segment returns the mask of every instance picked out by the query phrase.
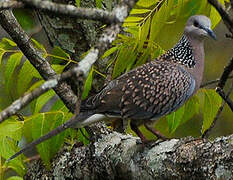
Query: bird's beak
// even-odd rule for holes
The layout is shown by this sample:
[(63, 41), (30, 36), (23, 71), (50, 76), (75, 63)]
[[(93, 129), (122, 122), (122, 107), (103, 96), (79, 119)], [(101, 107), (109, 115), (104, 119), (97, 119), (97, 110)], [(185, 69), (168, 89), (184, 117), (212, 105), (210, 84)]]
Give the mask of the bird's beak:
[(215, 40), (217, 40), (217, 38), (215, 34), (212, 29), (204, 27), (205, 26), (200, 27), (205, 31), (206, 31), (209, 36)]

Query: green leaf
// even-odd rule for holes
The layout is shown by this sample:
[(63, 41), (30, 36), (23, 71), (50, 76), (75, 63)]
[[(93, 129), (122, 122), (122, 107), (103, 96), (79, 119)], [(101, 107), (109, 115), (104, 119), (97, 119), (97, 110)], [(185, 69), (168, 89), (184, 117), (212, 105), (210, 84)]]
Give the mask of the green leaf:
[(117, 50), (120, 48), (118, 46), (114, 46), (116, 47), (113, 47), (109, 49), (103, 54), (102, 59), (103, 59), (109, 56)]
[[(0, 136), (0, 157), (1, 155), (4, 159), (8, 159), (9, 158), (17, 152), (19, 151), (19, 149), (16, 145), (15, 141), (12, 140), (12, 139)], [(24, 164), (22, 160), (22, 155), (10, 161), (7, 165), (7, 167), (16, 171), (19, 175), (23, 176), (25, 173), (25, 169)]]
[(77, 8), (78, 7), (80, 7), (80, 0), (75, 0)]
[(7, 179), (8, 180), (23, 180), (23, 178), (18, 176), (12, 176)]
[(183, 116), (184, 114), (185, 106), (183, 106), (176, 111), (166, 116), (166, 117), (168, 124), (169, 132), (170, 134), (174, 133), (177, 128), (180, 124)]
[(51, 111), (56, 111), (69, 112), (69, 111), (62, 101), (63, 100), (58, 99), (52, 106), (50, 110)]
[[(80, 128), (78, 131), (78, 135), (77, 133), (78, 139), (79, 141), (83, 142), (84, 145), (86, 145), (90, 143), (88, 139), (87, 139), (89, 136), (88, 132), (84, 129), (86, 128)], [(84, 133), (85, 136), (83, 136)], [(82, 133), (83, 131), (83, 135)]]
[[(69, 61), (67, 60), (71, 59), (69, 54), (64, 51), (64, 50), (57, 46), (55, 47), (54, 48), (52, 52), (53, 53), (51, 54), (56, 56), (52, 56), (52, 64), (57, 64), (64, 63), (64, 61)], [(65, 59), (58, 58), (61, 57)]]
[(4, 71), (5, 79), (5, 83), (6, 91), (9, 93), (11, 89), (14, 89), (14, 85), (15, 86), (13, 82), (13, 74), (15, 70), (15, 68), (19, 65), (23, 55), (22, 52), (17, 52), (19, 53), (15, 53), (11, 55), (7, 61), (7, 63), (5, 67), (5, 73)]
[(55, 64), (51, 65), (53, 69), (54, 69), (57, 74), (61, 74), (66, 66), (64, 65)]
[(217, 94), (215, 90), (211, 90), (203, 89), (201, 91), (204, 95), (204, 104), (202, 105), (203, 113), (203, 119), (202, 130), (202, 134), (210, 127), (216, 115), (218, 110), (221, 105), (222, 100), (220, 96)]
[(91, 89), (91, 87), (93, 79), (93, 71), (94, 71), (93, 67), (92, 67), (85, 82), (83, 91), (82, 95), (82, 99), (85, 99), (88, 95), (88, 94)]
[(36, 100), (34, 110), (33, 112), (36, 113), (40, 112), (42, 108), (55, 94), (56, 93), (52, 90), (49, 90), (49, 91), (45, 93), (38, 98)]
[(139, 0), (136, 5), (138, 6), (145, 7), (149, 7), (159, 2), (159, 0)]
[(143, 20), (145, 18), (141, 17), (130, 16), (126, 18), (125, 21), (126, 23), (133, 22), (139, 22)]
[[(16, 17), (17, 20), (24, 30), (28, 31), (32, 33), (33, 32), (35, 32), (35, 29), (33, 28), (37, 28), (36, 26), (37, 24), (35, 18), (35, 14), (29, 9), (14, 9), (14, 11), (13, 12)], [(37, 33), (37, 30), (36, 31)]]
[(115, 78), (120, 75), (120, 74), (124, 72), (130, 63), (130, 65), (136, 60), (132, 58), (135, 57), (135, 51), (134, 53), (133, 48), (128, 45), (129, 46), (123, 46), (121, 47), (117, 58), (114, 66), (112, 77)]
[[(31, 117), (32, 123), (32, 130), (33, 128), (32, 135), (34, 141), (43, 135), (44, 135), (63, 123), (73, 115), (70, 113), (64, 113), (60, 111), (57, 112), (41, 113), (34, 115)], [(47, 167), (49, 167), (50, 163), (50, 159), (52, 158), (62, 145), (64, 141), (65, 133), (64, 131), (56, 136), (38, 145), (37, 144), (37, 149), (40, 155), (40, 156)]]
[(47, 52), (44, 46), (34, 39), (31, 39), (37, 49), (40, 50), (46, 54)]
[(2, 58), (3, 56), (6, 51), (2, 50), (0, 50), (0, 64), (1, 66)]
[(8, 50), (12, 49), (17, 46), (16, 43), (11, 40), (7, 38), (2, 38), (1, 42), (0, 43), (0, 48), (5, 49), (3, 50)]
[(39, 77), (40, 76), (39, 73), (28, 60), (26, 61), (25, 61), (19, 72), (17, 82), (17, 88), (18, 94), (20, 97), (23, 93), (27, 92), (26, 91), (29, 87), (30, 83), (31, 83), (33, 78), (35, 77)]
[(146, 13), (151, 12), (151, 9), (132, 9), (130, 13), (131, 15), (135, 14), (133, 15), (138, 14), (142, 14)]
[(101, 8), (102, 6), (102, 1), (104, 0), (96, 0), (96, 6), (97, 8)]
[(13, 139), (18, 141), (21, 140), (22, 136), (23, 122), (21, 121), (19, 121), (15, 119), (11, 118), (12, 119), (9, 119), (5, 121), (0, 124), (0, 137), (9, 137)]
[(200, 105), (199, 100), (197, 96), (194, 96), (190, 98), (185, 104), (185, 111), (182, 119), (180, 124), (183, 124), (192, 118), (194, 115), (199, 113)]
[(150, 24), (151, 20), (150, 18), (146, 20), (144, 24), (141, 28), (142, 29), (140, 34), (139, 32), (139, 48), (138, 46), (139, 52), (141, 48), (142, 50), (145, 40), (146, 42), (149, 33), (151, 22)]

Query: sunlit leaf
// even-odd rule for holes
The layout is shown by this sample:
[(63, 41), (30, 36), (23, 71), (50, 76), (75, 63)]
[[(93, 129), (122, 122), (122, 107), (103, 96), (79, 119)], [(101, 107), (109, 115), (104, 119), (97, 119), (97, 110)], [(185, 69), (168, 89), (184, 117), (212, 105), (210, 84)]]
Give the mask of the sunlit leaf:
[(12, 79), (13, 79), (13, 74), (15, 70), (15, 69), (19, 64), (23, 56), (24, 55), (20, 52), (16, 53), (15, 53), (11, 55), (7, 61), (7, 63), (5, 69), (4, 76), (5, 74), (5, 83), (6, 91), (9, 92), (10, 92), (11, 88), (12, 90), (14, 86)]
[(132, 9), (130, 13), (131, 14), (142, 14), (147, 13), (151, 11), (150, 9)]
[(8, 180), (23, 180), (23, 178), (18, 176), (12, 176), (7, 179)]
[(117, 50), (118, 50), (118, 48), (120, 47), (116, 46), (114, 47), (113, 47), (109, 49), (104, 53), (102, 57), (103, 59), (109, 56)]
[(43, 51), (41, 52), (47, 53), (47, 52), (44, 46), (34, 39), (31, 39), (37, 49)]
[(0, 50), (0, 65), (1, 65), (3, 54), (4, 56), (5, 51), (4, 50)]
[(36, 100), (34, 110), (33, 112), (36, 113), (40, 112), (43, 106), (47, 103), (48, 103), (48, 102), (55, 94), (56, 93), (52, 90), (49, 90), (49, 91), (45, 93), (38, 98)]
[(104, 0), (96, 0), (96, 6), (97, 8), (101, 8), (102, 6), (102, 1)]
[(199, 100), (197, 96), (194, 96), (190, 98), (185, 104), (185, 110), (184, 114), (182, 118), (182, 120), (180, 124), (182, 124), (186, 122), (191, 119), (194, 115), (199, 113), (199, 111), (200, 105)]
[(19, 121), (15, 119), (11, 118), (12, 119), (9, 119), (1, 123), (0, 124), (0, 136), (2, 137), (6, 136), (18, 141), (21, 140), (22, 136), (23, 121)]
[(140, 0), (137, 2), (137, 6), (145, 7), (149, 7), (157, 3), (158, 2), (160, 1), (158, 0)]
[(80, 0), (75, 0), (77, 8), (78, 7), (80, 7)]
[(13, 49), (13, 48), (17, 46), (16, 43), (11, 40), (7, 38), (2, 38), (1, 42), (0, 43), (0, 48), (1, 48), (5, 50)]
[[(35, 115), (31, 117), (33, 131), (31, 132), (34, 140), (49, 132), (66, 121), (66, 120), (70, 118), (72, 114), (66, 114), (60, 111), (59, 112), (41, 113)], [(60, 133), (56, 136), (38, 145), (37, 144), (37, 149), (40, 155), (40, 156), (47, 167), (49, 167), (50, 163), (50, 160), (55, 154), (64, 142), (65, 132), (61, 132), (63, 133)]]
[(185, 106), (183, 106), (176, 111), (166, 116), (167, 121), (168, 123), (169, 133), (171, 133), (172, 134), (177, 128), (181, 123), (181, 121), (185, 111)]
[(82, 99), (85, 99), (88, 95), (88, 94), (91, 89), (91, 87), (93, 79), (93, 67), (92, 67), (85, 82), (82, 95)]
[(221, 105), (222, 100), (220, 96), (217, 94), (215, 90), (212, 90), (202, 89), (202, 91), (200, 92), (204, 93), (204, 103), (202, 107), (203, 111), (203, 120), (202, 131), (200, 132), (204, 133), (211, 125), (213, 121), (215, 116), (216, 116), (218, 110)]
[[(1, 156), (6, 160), (16, 153), (19, 149), (16, 145), (15, 141), (9, 138), (0, 136), (0, 156)], [(25, 173), (25, 168), (22, 159), (22, 155), (12, 160), (7, 164), (8, 168), (15, 170), (19, 175), (23, 176)]]
[(26, 61), (25, 61), (20, 70), (18, 76), (17, 83), (17, 87), (18, 95), (20, 96), (24, 93), (25, 93), (27, 89), (28, 89), (31, 82), (34, 77), (40, 77), (39, 73), (28, 60)]

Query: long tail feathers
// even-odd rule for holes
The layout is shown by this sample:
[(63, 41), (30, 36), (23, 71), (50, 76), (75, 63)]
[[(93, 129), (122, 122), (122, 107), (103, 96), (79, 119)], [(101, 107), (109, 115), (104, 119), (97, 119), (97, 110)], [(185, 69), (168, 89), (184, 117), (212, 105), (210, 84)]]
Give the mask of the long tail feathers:
[(85, 126), (85, 119), (89, 118), (89, 117), (94, 114), (92, 113), (88, 112), (90, 113), (81, 113), (77, 115), (75, 115), (69, 120), (60, 126), (59, 126), (45, 135), (34, 141), (28, 144), (18, 152), (9, 158), (7, 161), (8, 162), (13, 159), (20, 155), (21, 154), (27, 151), (33, 147), (39, 144), (44, 141), (45, 141), (69, 128), (74, 126), (83, 127), (84, 124)]

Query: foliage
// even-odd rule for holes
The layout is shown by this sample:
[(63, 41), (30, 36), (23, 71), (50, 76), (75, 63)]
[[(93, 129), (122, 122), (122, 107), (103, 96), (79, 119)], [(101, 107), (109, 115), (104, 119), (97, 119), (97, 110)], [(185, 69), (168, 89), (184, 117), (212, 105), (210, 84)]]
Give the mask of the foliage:
[[(206, 1), (194, 0), (139, 0), (139, 1), (126, 20), (123, 25), (124, 31), (113, 44), (112, 48), (105, 52), (102, 58), (110, 58), (110, 62), (108, 66), (113, 66), (112, 79), (131, 69), (157, 57), (174, 44), (179, 39), (174, 34), (180, 34), (188, 17), (194, 14), (205, 14), (211, 18), (214, 27), (219, 23), (220, 17), (215, 10)], [(22, 143), (23, 136), (28, 142), (34, 140), (68, 120), (72, 115), (64, 105), (61, 100), (57, 99), (52, 89), (32, 102), (25, 110), (21, 112), (22, 116), (15, 116), (10, 118), (0, 125), (0, 178), (2, 178), (5, 171), (12, 168), (21, 177), (25, 172), (25, 157), (21, 155), (19, 157), (7, 164), (5, 160), (19, 150), (19, 144)], [(26, 93), (31, 91), (43, 83), (44, 81), (40, 75), (30, 63), (29, 61), (24, 58), (22, 52), (18, 50), (15, 43), (9, 39), (3, 38), (0, 43), (0, 56), (1, 72), (3, 75), (4, 88), (5, 94), (0, 94), (0, 109), (4, 108), (16, 99)], [(212, 90), (202, 89), (183, 106), (175, 112), (166, 116), (169, 132), (172, 134), (179, 126), (192, 118), (202, 110), (203, 116), (203, 122), (202, 133), (209, 127), (221, 103), (221, 98)], [(46, 166), (49, 167), (50, 160), (62, 145), (66, 137), (70, 137), (71, 145), (77, 137), (72, 130), (66, 130), (65, 132), (37, 146), (37, 150)], [(35, 40), (31, 39), (34, 45), (50, 63), (53, 68), (57, 73), (61, 73), (66, 66), (75, 61), (70, 58), (69, 54), (65, 52), (59, 47), (55, 47), (50, 55), (44, 46)], [(85, 83), (82, 98), (86, 98), (91, 88), (92, 82), (97, 71), (93, 66)], [(44, 112), (43, 107), (54, 98), (55, 101), (48, 112)], [(78, 140), (87, 144), (88, 142), (79, 130), (78, 135)], [(96, 0), (96, 7), (101, 8), (102, 0)], [(76, 0), (77, 6), (80, 6), (80, 0)], [(18, 177), (11, 177), (11, 179), (22, 179)], [(30, 115), (24, 112), (29, 111)], [(8, 98), (7, 103), (4, 99)], [(222, 4), (225, 1), (221, 0)], [(3, 60), (5, 56), (6, 61)]]

